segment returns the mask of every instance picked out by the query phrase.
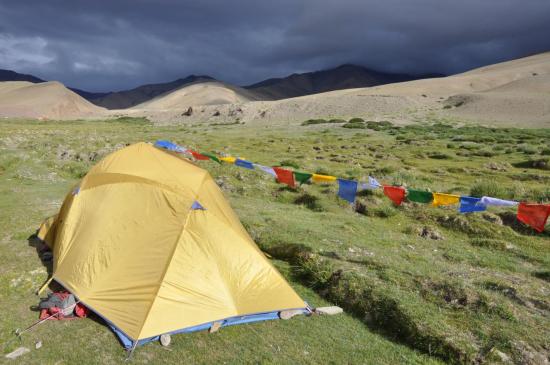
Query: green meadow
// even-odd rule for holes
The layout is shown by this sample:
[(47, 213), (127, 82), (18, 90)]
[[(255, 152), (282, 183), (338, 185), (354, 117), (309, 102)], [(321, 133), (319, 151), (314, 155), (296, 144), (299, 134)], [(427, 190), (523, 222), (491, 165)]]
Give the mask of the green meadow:
[[(270, 257), (300, 295), (312, 306), (340, 305), (346, 313), (340, 315), (304, 317), (224, 328), (215, 334), (201, 333), (175, 335), (169, 348), (153, 342), (135, 350), (133, 363), (170, 363), (355, 364), (496, 363), (543, 364), (550, 355), (550, 225), (540, 234), (516, 221), (514, 208), (491, 208), (486, 212), (461, 216), (455, 207), (436, 207), (410, 202), (396, 208), (378, 189), (361, 191), (354, 206), (337, 198), (337, 184), (305, 184), (294, 190), (279, 184), (264, 172), (203, 160), (197, 164), (211, 172), (255, 242)], [(125, 353), (112, 332), (95, 316), (82, 320), (45, 323), (15, 342), (13, 331), (37, 321), (38, 313), (30, 310), (40, 299), (33, 293), (48, 277), (31, 238), (43, 219), (57, 212), (66, 193), (105, 155), (134, 142), (166, 139), (202, 152), (224, 153), (262, 164), (365, 181), (370, 174), (382, 182), (438, 192), (541, 202), (550, 202), (550, 129), (491, 128), (431, 118), (405, 126), (359, 120), (311, 120), (292, 127), (211, 123), (156, 126), (145, 119), (122, 118), (108, 121), (62, 121), (0, 120), (0, 296), (3, 309), (0, 313), (0, 341), (3, 355), (22, 345), (32, 350), (11, 363), (33, 364), (124, 363)], [(42, 341), (42, 348), (35, 349), (35, 341)]]

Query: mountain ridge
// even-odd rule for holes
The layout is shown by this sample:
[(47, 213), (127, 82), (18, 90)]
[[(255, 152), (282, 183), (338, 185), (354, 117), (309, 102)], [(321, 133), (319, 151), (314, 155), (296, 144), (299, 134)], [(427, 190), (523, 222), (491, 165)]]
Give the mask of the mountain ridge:
[[(309, 95), (328, 91), (375, 86), (398, 82), (409, 81), (429, 77), (439, 77), (444, 75), (437, 74), (419, 75), (418, 76), (399, 73), (389, 73), (372, 70), (366, 67), (352, 64), (344, 64), (339, 66), (322, 70), (303, 73), (294, 73), (285, 77), (271, 78), (245, 86), (231, 85), (234, 87), (249, 90), (263, 100), (278, 100), (293, 97)], [(145, 84), (131, 89), (126, 90), (103, 92), (90, 92), (75, 88), (67, 87), (71, 90), (96, 105), (109, 109), (127, 109), (146, 102), (164, 94), (175, 91), (183, 87), (202, 82), (221, 81), (207, 75), (190, 75), (169, 82)], [(27, 81), (37, 83), (46, 81), (32, 75), (20, 74), (14, 71), (6, 70), (0, 70), (0, 81)]]

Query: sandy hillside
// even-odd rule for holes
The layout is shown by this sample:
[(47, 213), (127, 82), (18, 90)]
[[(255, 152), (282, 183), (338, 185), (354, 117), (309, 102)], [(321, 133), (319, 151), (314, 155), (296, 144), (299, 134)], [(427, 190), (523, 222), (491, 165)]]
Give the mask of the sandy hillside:
[(191, 106), (228, 104), (243, 103), (259, 99), (254, 92), (241, 88), (225, 84), (217, 81), (211, 82), (203, 82), (185, 86), (174, 91), (166, 93), (146, 102), (137, 105), (132, 109), (149, 110), (159, 110), (186, 109)]
[[(159, 107), (153, 107), (142, 104), (140, 110), (132, 110), (129, 114), (144, 115), (159, 123), (202, 122), (234, 122), (237, 118), (245, 123), (280, 124), (293, 124), (312, 118), (362, 117), (377, 120), (388, 120), (398, 123), (405, 123), (424, 118), (429, 114), (451, 117), (461, 120), (513, 126), (550, 126), (550, 52), (476, 69), (465, 73), (443, 78), (426, 79), (366, 88), (342, 90), (274, 101), (249, 101), (244, 98), (238, 98), (229, 90), (214, 88), (197, 89), (183, 88), (178, 91), (185, 94), (184, 99), (173, 95), (164, 96)], [(192, 116), (183, 116), (182, 113), (188, 106), (204, 105), (195, 109)], [(184, 102), (167, 102), (172, 99)]]
[(28, 82), (15, 81), (17, 82), (0, 82), (0, 117), (7, 117), (39, 118), (56, 119), (68, 119), (92, 117), (100, 117), (106, 114), (106, 109), (94, 105), (70, 90), (58, 82), (47, 82), (36, 84)]

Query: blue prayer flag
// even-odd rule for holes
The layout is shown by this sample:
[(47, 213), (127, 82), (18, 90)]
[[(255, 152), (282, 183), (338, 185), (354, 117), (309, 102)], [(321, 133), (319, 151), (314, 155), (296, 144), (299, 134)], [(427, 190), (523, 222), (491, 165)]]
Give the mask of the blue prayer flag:
[(155, 147), (158, 147), (166, 149), (171, 151), (178, 152), (183, 152), (186, 150), (176, 144), (166, 140), (159, 140), (155, 142)]
[(245, 160), (240, 159), (236, 159), (235, 164), (236, 165), (245, 168), (250, 169), (254, 169), (254, 167), (253, 163)]
[(464, 197), (460, 197), (460, 201), (459, 212), (462, 213), (469, 213), (474, 212), (485, 211), (487, 207), (485, 204), (481, 203), (481, 199), (480, 198), (470, 197), (466, 197), (462, 196)]
[(339, 187), (338, 192), (338, 196), (343, 199), (351, 203), (354, 203), (356, 195), (358, 185), (357, 181), (346, 180), (342, 179), (338, 179)]

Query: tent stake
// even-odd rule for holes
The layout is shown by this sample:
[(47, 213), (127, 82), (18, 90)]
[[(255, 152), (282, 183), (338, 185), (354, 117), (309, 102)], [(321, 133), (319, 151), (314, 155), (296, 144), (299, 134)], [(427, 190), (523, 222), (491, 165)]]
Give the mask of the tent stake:
[(137, 339), (134, 344), (130, 350), (129, 351), (128, 355), (125, 360), (126, 362), (130, 361), (134, 351), (137, 346), (138, 342)]

